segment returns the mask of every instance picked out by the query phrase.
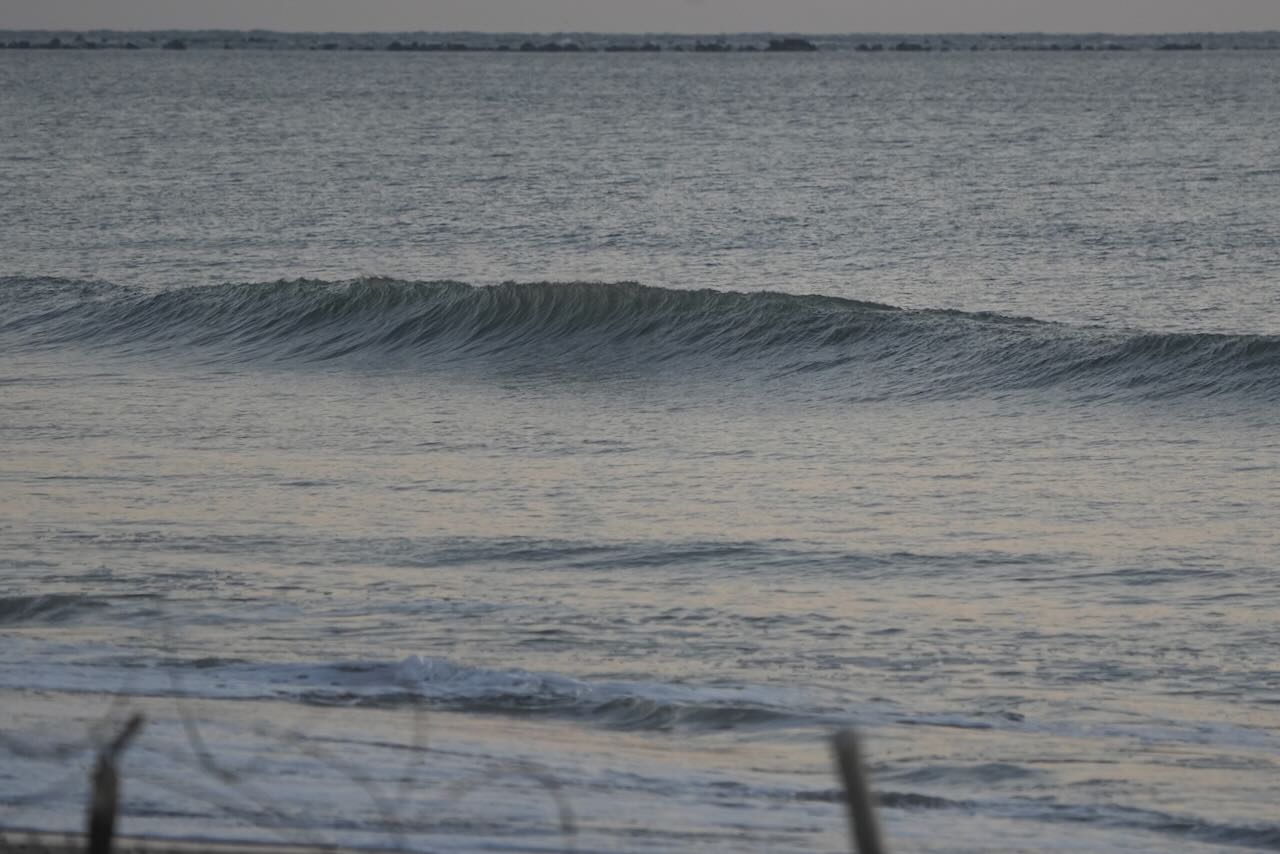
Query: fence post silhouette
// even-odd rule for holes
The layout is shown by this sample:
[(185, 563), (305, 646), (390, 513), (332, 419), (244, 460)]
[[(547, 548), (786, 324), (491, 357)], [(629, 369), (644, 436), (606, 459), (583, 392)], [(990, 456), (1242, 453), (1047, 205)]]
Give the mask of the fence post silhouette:
[(870, 789), (862, 762), (858, 739), (853, 729), (845, 729), (837, 732), (833, 738), (833, 751), (839, 776), (842, 782), (850, 826), (850, 834), (855, 854), (885, 854)]
[(91, 787), (87, 820), (88, 845), (86, 854), (111, 854), (119, 802), (119, 775), (117, 764), (122, 753), (141, 729), (144, 722), (142, 714), (134, 714), (111, 742), (100, 750), (90, 778)]

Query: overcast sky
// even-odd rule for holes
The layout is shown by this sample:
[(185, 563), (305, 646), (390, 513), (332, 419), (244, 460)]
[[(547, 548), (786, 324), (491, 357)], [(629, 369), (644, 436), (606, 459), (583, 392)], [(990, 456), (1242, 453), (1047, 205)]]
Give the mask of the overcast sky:
[(393, 31), (426, 30), (649, 32), (979, 32), (983, 31), (1118, 32), (1176, 32), (1280, 29), (1280, 0), (0, 0), (0, 28), (92, 29), (259, 28), (294, 31)]

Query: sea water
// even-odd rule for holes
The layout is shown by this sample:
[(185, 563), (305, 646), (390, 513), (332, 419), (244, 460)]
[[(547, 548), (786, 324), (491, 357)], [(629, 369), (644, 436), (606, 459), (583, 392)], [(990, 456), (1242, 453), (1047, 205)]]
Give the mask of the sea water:
[(78, 829), (93, 751), (135, 710), (148, 724), (124, 758), (123, 831), (154, 836), (481, 851), (836, 851), (848, 847), (825, 739), (843, 725), (861, 729), (893, 851), (1280, 849), (1280, 640), (1274, 620), (1280, 600), (1280, 53), (1268, 51), (1010, 53), (572, 54), (158, 51), (0, 51), (0, 432), (0, 824), (7, 828)]

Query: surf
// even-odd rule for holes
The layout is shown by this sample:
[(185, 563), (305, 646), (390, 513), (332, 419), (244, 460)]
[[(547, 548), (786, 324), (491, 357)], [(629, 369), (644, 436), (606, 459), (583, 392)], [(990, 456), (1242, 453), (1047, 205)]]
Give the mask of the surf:
[(1092, 400), (1235, 396), (1280, 402), (1280, 336), (1193, 332), (1152, 332), (1052, 323), (1031, 318), (941, 309), (911, 309), (832, 296), (662, 288), (635, 283), (557, 282), (488, 284), (368, 278), (341, 282), (301, 280), (180, 288), (155, 292), (107, 283), (13, 277), (0, 281), (0, 303), (5, 309), (0, 338), (8, 348), (86, 348), (142, 357), (191, 358), (205, 364), (346, 365), (375, 370), (429, 370), (463, 366), (564, 377), (621, 372), (810, 385), (823, 397), (844, 394), (853, 399), (934, 397), (1058, 389)]

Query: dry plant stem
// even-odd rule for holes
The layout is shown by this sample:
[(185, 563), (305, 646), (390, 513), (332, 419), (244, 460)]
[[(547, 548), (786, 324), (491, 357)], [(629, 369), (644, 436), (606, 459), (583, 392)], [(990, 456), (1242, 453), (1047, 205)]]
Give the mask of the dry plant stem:
[(402, 801), (417, 786), (428, 748), (427, 735), (427, 719), (422, 697), (414, 693), (412, 706), (413, 718), (413, 738), (410, 748), (410, 752), (396, 792), (397, 800)]
[(486, 772), (479, 774), (472, 780), (454, 784), (449, 788), (447, 797), (452, 800), (459, 800), (473, 792), (482, 784), (513, 775), (528, 777), (542, 786), (552, 799), (557, 809), (564, 853), (571, 854), (576, 850), (575, 841), (577, 830), (576, 819), (571, 806), (559, 782), (552, 773), (534, 762), (515, 760), (496, 764)]
[(871, 793), (861, 758), (857, 736), (851, 728), (837, 732), (833, 738), (833, 746), (838, 772), (843, 784), (855, 854), (885, 854), (877, 819), (874, 810)]
[(117, 735), (114, 740), (100, 751), (91, 778), (92, 788), (87, 825), (88, 839), (88, 854), (110, 854), (112, 845), (118, 809), (119, 781), (117, 763), (120, 756), (141, 729), (145, 718), (140, 714), (134, 714)]
[[(178, 776), (153, 772), (134, 772), (130, 778), (222, 809), (225, 814), (275, 835), (288, 846), (321, 850), (336, 850), (336, 846), (294, 826), (295, 822), (291, 816), (260, 799), (253, 800), (254, 793), (242, 791), (242, 787), (204, 788), (190, 775)], [(246, 807), (238, 801), (248, 801), (252, 806)], [(205, 770), (196, 764), (194, 770)], [(222, 793), (230, 792), (234, 797)]]

